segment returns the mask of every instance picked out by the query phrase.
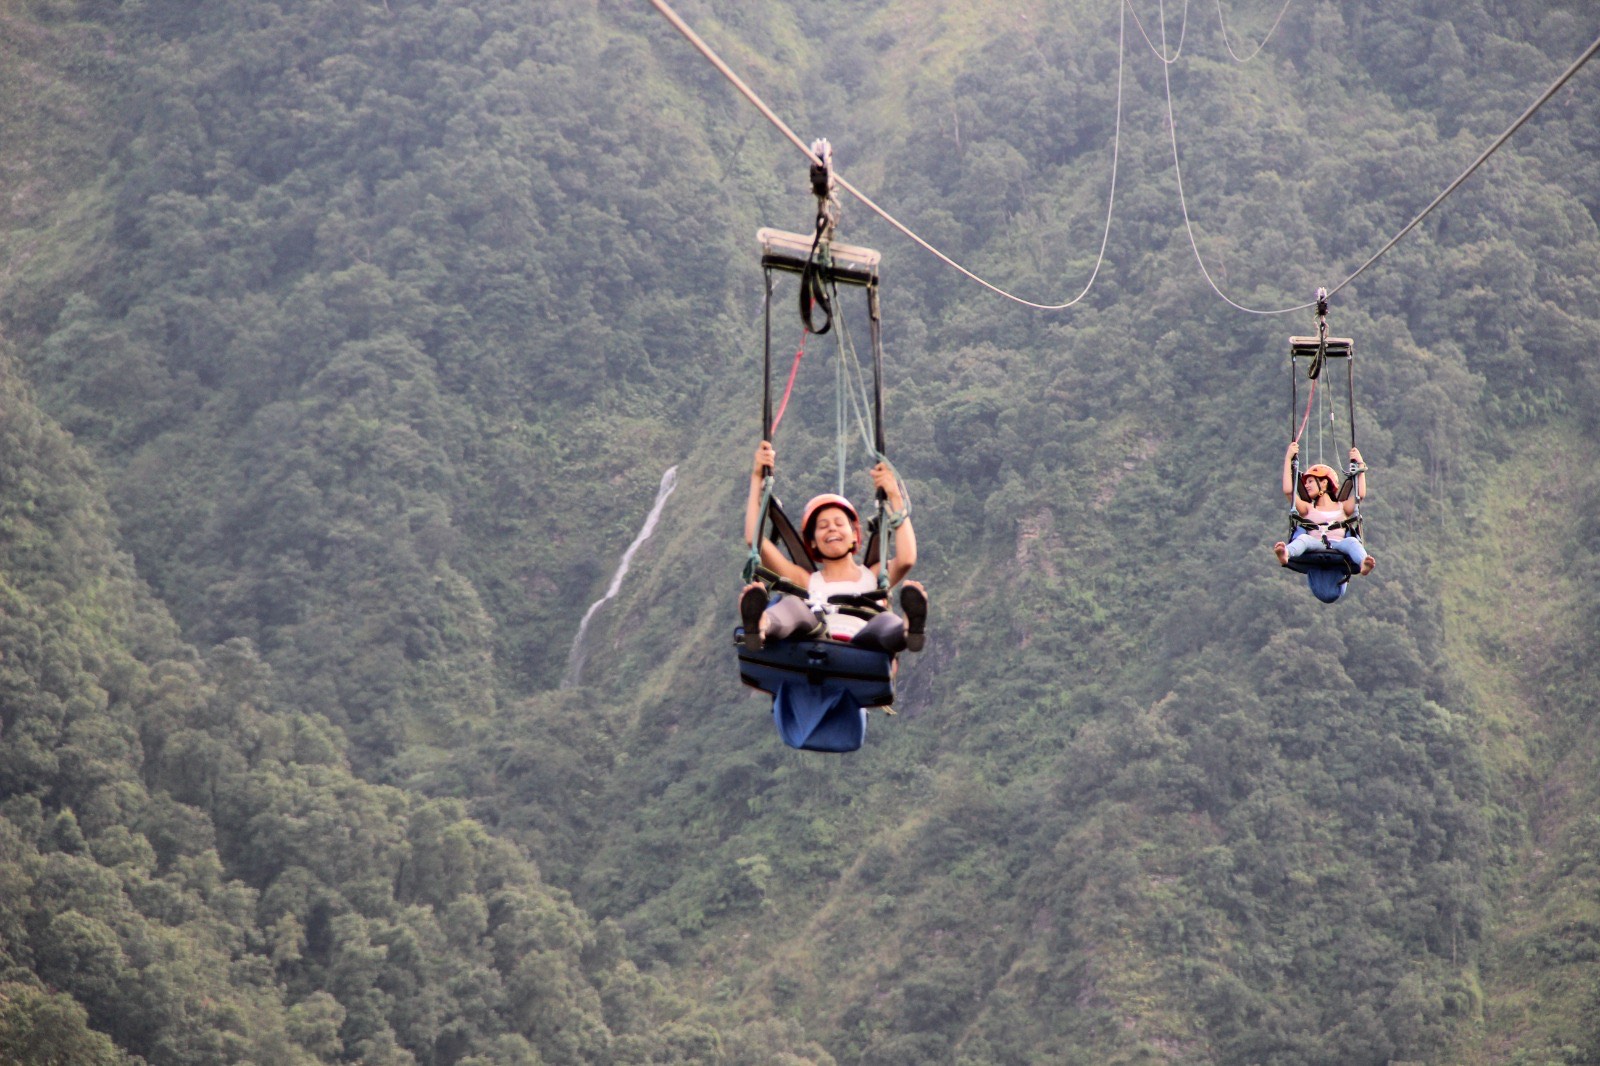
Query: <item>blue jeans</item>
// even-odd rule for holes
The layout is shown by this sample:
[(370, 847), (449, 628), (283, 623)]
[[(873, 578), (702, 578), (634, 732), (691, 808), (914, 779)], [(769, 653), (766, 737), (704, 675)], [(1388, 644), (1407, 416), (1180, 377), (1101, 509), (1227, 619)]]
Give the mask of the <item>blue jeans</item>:
[(1293, 559), (1312, 549), (1330, 548), (1343, 554), (1349, 559), (1353, 567), (1358, 571), (1367, 557), (1367, 553), (1359, 538), (1348, 536), (1338, 540), (1330, 539), (1325, 546), (1321, 535), (1307, 531), (1298, 534), (1287, 545), (1287, 557)]
[[(1343, 596), (1348, 587), (1348, 577), (1343, 569), (1315, 566), (1306, 571), (1308, 586), (1315, 596), (1324, 603), (1333, 603)], [(1359, 538), (1347, 536), (1341, 540), (1330, 540), (1326, 546), (1346, 557), (1357, 573), (1367, 554)], [(1321, 550), (1325, 547), (1320, 534), (1305, 532), (1294, 537), (1288, 546), (1288, 557), (1292, 560), (1313, 549)]]

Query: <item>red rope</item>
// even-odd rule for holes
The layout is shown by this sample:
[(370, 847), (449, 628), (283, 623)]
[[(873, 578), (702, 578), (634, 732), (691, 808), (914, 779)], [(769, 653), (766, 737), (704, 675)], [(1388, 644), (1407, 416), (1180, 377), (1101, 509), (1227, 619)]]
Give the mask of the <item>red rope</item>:
[(788, 378), (779, 408), (770, 430), (771, 435), (775, 437), (778, 426), (782, 419), (791, 395), (799, 365), (805, 349), (805, 341), (809, 331), (804, 329)]
[(1298, 444), (1306, 428), (1313, 403), (1317, 383), (1316, 379), (1312, 379), (1307, 402), (1306, 409), (1299, 428), (1295, 435), (1294, 440)]

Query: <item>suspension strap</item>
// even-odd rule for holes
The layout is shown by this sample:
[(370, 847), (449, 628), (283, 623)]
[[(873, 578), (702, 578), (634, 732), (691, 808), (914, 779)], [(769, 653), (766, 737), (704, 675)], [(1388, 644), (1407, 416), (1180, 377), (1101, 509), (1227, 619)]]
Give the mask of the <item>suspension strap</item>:
[(1326, 359), (1327, 341), (1327, 323), (1326, 318), (1328, 310), (1327, 290), (1320, 287), (1317, 291), (1317, 300), (1316, 309), (1319, 341), (1317, 354), (1313, 359), (1308, 372), (1308, 377), (1314, 381), (1318, 379)]
[(1346, 358), (1347, 368), (1347, 379), (1348, 413), (1350, 432), (1350, 443), (1353, 450), (1356, 446), (1356, 425), (1354, 415), (1354, 395), (1353, 374), (1354, 350), (1353, 346)]
[[(883, 370), (880, 302), (877, 284), (872, 282), (867, 288), (874, 381), (873, 405), (874, 447), (877, 458), (883, 462), (886, 450), (886, 444), (883, 417)], [(889, 561), (893, 553), (893, 530), (885, 520), (886, 491), (879, 489), (876, 494), (876, 507), (878, 527), (882, 541), (878, 582), (880, 590), (886, 591), (889, 586)]]
[[(832, 304), (821, 267), (825, 266), (827, 261), (826, 245), (822, 242), (821, 219), (819, 215), (819, 230), (804, 268), (801, 273), (799, 295), (799, 309), (802, 320), (807, 330), (818, 335), (824, 335), (832, 328), (833, 320)], [(820, 309), (822, 317), (820, 325), (813, 318), (813, 307)]]
[(762, 439), (770, 441), (773, 426), (771, 396), (771, 310), (773, 287), (772, 269), (768, 267), (764, 271), (766, 285), (764, 301), (764, 341), (762, 387)]
[[(874, 461), (892, 465), (885, 454), (886, 442), (883, 416), (883, 357), (880, 301), (876, 282), (868, 282), (867, 289), (874, 386), (869, 396), (862, 367), (845, 319), (838, 319), (836, 377), (837, 447), (838, 451), (840, 492), (844, 493), (845, 467), (849, 417), (852, 413), (864, 448), (870, 452)], [(870, 525), (880, 538), (878, 577), (880, 592), (888, 589), (888, 561), (894, 557), (894, 533), (910, 513), (909, 497), (901, 512), (889, 513), (886, 508), (886, 493), (880, 492), (876, 494), (876, 511)], [(896, 479), (905, 495), (904, 483), (896, 472)]]
[[(1318, 288), (1317, 293), (1317, 348), (1308, 368), (1307, 376), (1310, 382), (1306, 407), (1298, 425), (1294, 430), (1292, 439), (1297, 443), (1301, 441), (1307, 427), (1315, 400), (1318, 382), (1327, 357), (1327, 323), (1326, 318), (1328, 307), (1326, 289)], [(1293, 371), (1293, 356), (1291, 356), (1291, 377), (1292, 389), (1291, 412), (1291, 425), (1293, 425), (1293, 413), (1297, 405), (1297, 377)], [(1298, 492), (1298, 459), (1295, 464), (1296, 488)]]
[[(799, 297), (800, 315), (808, 330), (819, 335), (826, 334), (833, 326), (833, 298), (826, 281), (825, 267), (831, 264), (830, 248), (839, 213), (837, 203), (833, 196), (834, 178), (831, 162), (831, 146), (826, 139), (819, 139), (812, 144), (812, 154), (818, 159), (809, 167), (812, 190), (818, 201), (814, 235), (810, 251), (801, 273)], [(813, 319), (813, 307), (819, 308), (822, 315), (820, 327)]]
[[(771, 267), (764, 269), (765, 280), (764, 313), (764, 339), (762, 385), (762, 439), (770, 441), (783, 412), (780, 407), (776, 420), (773, 415), (771, 389), (771, 306), (774, 286)], [(765, 537), (774, 483), (773, 469), (768, 467), (764, 470), (762, 492), (759, 505), (757, 529), (751, 540), (749, 553), (743, 569), (743, 580), (749, 583), (762, 571), (760, 546)], [(786, 388), (783, 402), (786, 407), (789, 393)], [(789, 384), (793, 384), (794, 372), (792, 368)], [(797, 352), (795, 367), (797, 370), (799, 357)], [(802, 334), (801, 349), (803, 353), (804, 338)]]

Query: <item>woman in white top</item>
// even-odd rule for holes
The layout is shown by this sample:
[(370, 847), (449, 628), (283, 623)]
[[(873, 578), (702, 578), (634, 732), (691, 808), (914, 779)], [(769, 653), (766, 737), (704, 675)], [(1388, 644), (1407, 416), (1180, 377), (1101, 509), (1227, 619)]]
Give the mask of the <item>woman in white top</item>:
[[(740, 597), (740, 610), (746, 648), (759, 649), (766, 641), (798, 636), (827, 636), (891, 653), (922, 650), (928, 598), (919, 582), (906, 582), (900, 593), (905, 619), (886, 609), (869, 620), (839, 609), (840, 605), (828, 602), (832, 595), (865, 595), (878, 590), (878, 574), (855, 560), (863, 539), (858, 513), (845, 497), (826, 493), (808, 502), (800, 524), (800, 535), (816, 568), (814, 572), (788, 559), (776, 545), (763, 537), (760, 547), (761, 565), (785, 580), (808, 589), (808, 602), (786, 594), (769, 606), (767, 587), (757, 581), (745, 587)], [(771, 444), (763, 439), (755, 451), (745, 525), (746, 544), (752, 543), (762, 523), (761, 504), (765, 474), (775, 468), (776, 458)], [(888, 588), (898, 586), (917, 561), (916, 537), (909, 518), (902, 519), (895, 532), (895, 556), (888, 561)], [(890, 513), (904, 513), (904, 500), (892, 469), (881, 461), (870, 471), (876, 489), (883, 490)]]
[(1357, 502), (1366, 495), (1365, 467), (1358, 449), (1351, 447), (1350, 459), (1358, 471), (1353, 492), (1343, 501), (1337, 500), (1338, 475), (1331, 467), (1321, 464), (1312, 465), (1300, 477), (1300, 493), (1295, 492), (1293, 461), (1298, 452), (1298, 441), (1291, 441), (1285, 454), (1282, 477), (1282, 490), (1291, 500), (1298, 514), (1316, 528), (1303, 528), (1288, 542), (1277, 542), (1273, 549), (1281, 566), (1314, 548), (1326, 548), (1338, 551), (1347, 557), (1354, 571), (1365, 576), (1375, 567), (1375, 560), (1367, 554), (1359, 537), (1348, 535), (1343, 523), (1355, 514)]

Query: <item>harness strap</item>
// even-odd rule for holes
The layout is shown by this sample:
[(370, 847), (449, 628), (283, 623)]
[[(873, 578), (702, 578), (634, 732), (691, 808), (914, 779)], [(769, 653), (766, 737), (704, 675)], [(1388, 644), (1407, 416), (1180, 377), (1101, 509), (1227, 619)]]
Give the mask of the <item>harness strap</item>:
[(1342, 529), (1349, 531), (1352, 535), (1359, 536), (1361, 520), (1360, 515), (1352, 515), (1341, 521), (1325, 525), (1312, 522), (1295, 512), (1291, 512), (1291, 522), (1293, 527), (1310, 532), (1323, 533), (1335, 530)]
[(809, 596), (809, 590), (794, 583), (765, 567), (758, 564), (747, 572), (746, 581), (758, 581), (772, 591), (795, 596), (804, 599)]
[(837, 613), (851, 616), (869, 622), (884, 612), (884, 608), (871, 609), (853, 606), (838, 606)]
[(828, 597), (828, 602), (839, 606), (870, 610), (876, 613), (881, 613), (887, 598), (887, 593), (883, 590), (875, 590), (865, 593), (851, 593), (833, 594)]
[[(869, 620), (887, 609), (887, 593), (883, 590), (874, 590), (862, 593), (841, 593), (829, 595), (826, 602), (839, 608), (840, 612)], [(769, 591), (809, 600), (810, 591), (763, 566), (757, 565), (747, 573), (746, 580), (758, 581), (767, 587)]]

